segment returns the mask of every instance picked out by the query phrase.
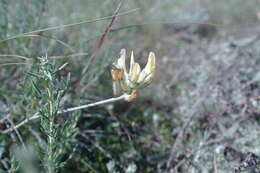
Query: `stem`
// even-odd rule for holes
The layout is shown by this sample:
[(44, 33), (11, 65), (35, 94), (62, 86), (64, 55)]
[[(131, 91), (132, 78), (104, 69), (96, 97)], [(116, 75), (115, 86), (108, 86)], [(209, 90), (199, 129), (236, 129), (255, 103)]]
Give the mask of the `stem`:
[(59, 111), (58, 110), (58, 114), (64, 113), (67, 112), (71, 112), (73, 111), (82, 109), (92, 107), (103, 104), (114, 102), (124, 99), (126, 95), (124, 94), (118, 97), (108, 99), (100, 101), (94, 103), (86, 104), (88, 105), (83, 105), (75, 107), (69, 108)]
[[(75, 107), (69, 108), (62, 110), (58, 111), (58, 115), (59, 114), (67, 112), (71, 112), (73, 111), (82, 109), (96, 106), (109, 103), (115, 102), (121, 100), (123, 100), (127, 94), (124, 94), (118, 97), (111, 98), (104, 100), (93, 103), (87, 104), (88, 105), (83, 105)], [(0, 132), (3, 134), (5, 134), (10, 132), (16, 129), (18, 129), (18, 128), (32, 120), (37, 119), (40, 117), (39, 111), (38, 113), (37, 111), (34, 115), (28, 118), (27, 118), (18, 124), (11, 128), (7, 129), (3, 131)]]
[(54, 156), (55, 152), (54, 141), (55, 143), (54, 134), (54, 121), (56, 114), (54, 109), (55, 102), (52, 98), (53, 95), (52, 90), (47, 89), (50, 100), (48, 103), (49, 104), (49, 108), (48, 112), (45, 113), (49, 115), (48, 116), (49, 120), (50, 121), (44, 123), (48, 123), (49, 122), (49, 126), (46, 130), (48, 134), (47, 151), (46, 157), (47, 165), (46, 163), (47, 172), (50, 173), (56, 172), (55, 171), (55, 160)]
[(54, 167), (53, 152), (53, 133), (52, 135), (53, 129), (53, 120), (50, 120), (49, 130), (50, 134), (48, 136), (47, 152), (48, 153), (47, 160), (48, 165), (47, 166), (48, 173), (53, 173), (54, 171)]

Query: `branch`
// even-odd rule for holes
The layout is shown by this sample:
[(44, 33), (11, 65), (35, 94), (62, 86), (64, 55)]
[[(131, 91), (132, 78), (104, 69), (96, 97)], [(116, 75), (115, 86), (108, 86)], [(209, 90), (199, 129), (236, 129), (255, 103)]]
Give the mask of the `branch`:
[(81, 82), (83, 80), (88, 69), (88, 68), (93, 61), (96, 56), (96, 55), (104, 43), (107, 35), (111, 28), (115, 20), (118, 15), (123, 3), (122, 1), (124, 0), (121, 0), (114, 14), (114, 15), (109, 22), (106, 27), (104, 32), (94, 48), (94, 49), (88, 60), (86, 65), (82, 71), (80, 80), (78, 81)]

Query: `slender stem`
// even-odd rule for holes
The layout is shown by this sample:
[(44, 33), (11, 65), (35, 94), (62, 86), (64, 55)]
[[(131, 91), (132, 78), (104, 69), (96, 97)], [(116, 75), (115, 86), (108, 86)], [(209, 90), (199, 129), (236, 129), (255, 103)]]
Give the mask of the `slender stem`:
[(18, 128), (32, 120), (37, 119), (40, 117), (39, 114), (39, 112), (36, 112), (34, 115), (28, 118), (27, 118), (18, 124), (11, 128), (9, 128), (0, 132), (3, 134), (5, 134), (10, 132), (16, 129), (18, 129)]
[[(115, 102), (121, 100), (122, 100), (128, 95), (124, 94), (118, 97), (111, 98), (104, 100), (93, 103), (88, 104), (75, 107), (69, 108), (62, 110), (58, 111), (58, 114), (69, 112), (70, 112), (82, 109), (96, 106), (109, 103)], [(3, 134), (5, 134), (10, 132), (16, 129), (18, 129), (18, 128), (32, 120), (37, 119), (40, 117), (39, 111), (38, 113), (37, 111), (34, 115), (28, 118), (27, 118), (18, 124), (11, 128), (7, 129), (3, 131), (0, 132)]]
[(55, 152), (54, 141), (55, 143), (54, 134), (54, 120), (56, 115), (55, 110), (56, 107), (53, 105), (55, 105), (55, 101), (52, 98), (53, 94), (53, 90), (48, 88), (47, 87), (47, 92), (49, 97), (48, 106), (49, 109), (48, 110), (46, 113), (46, 114), (48, 117), (47, 123), (45, 119), (40, 123), (45, 124), (49, 124), (48, 128), (45, 129), (48, 135), (47, 144), (46, 144), (47, 146), (46, 151), (47, 149), (47, 154), (45, 154), (46, 158), (46, 169), (48, 173), (52, 173), (55, 172), (55, 161), (54, 156)]
[(73, 111), (82, 109), (92, 107), (103, 104), (114, 102), (124, 99), (126, 95), (124, 94), (118, 97), (108, 99), (100, 101), (93, 103), (88, 104), (75, 107), (69, 108), (59, 111), (58, 110), (58, 114), (64, 113), (67, 112), (71, 112)]

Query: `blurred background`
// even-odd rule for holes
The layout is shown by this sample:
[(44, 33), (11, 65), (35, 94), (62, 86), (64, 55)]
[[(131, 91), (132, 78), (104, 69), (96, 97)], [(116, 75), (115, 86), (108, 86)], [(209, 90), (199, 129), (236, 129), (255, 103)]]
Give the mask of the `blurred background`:
[[(63, 159), (68, 158), (65, 165), (60, 168), (58, 172), (111, 172), (144, 173), (163, 172), (218, 173), (233, 172), (240, 165), (250, 152), (260, 157), (260, 48), (260, 1), (227, 0), (148, 0), (144, 1), (132, 0), (65, 0), (61, 1), (47, 0), (0, 0), (0, 7), (0, 124), (1, 133), (0, 138), (0, 172), (40, 172), (41, 166), (37, 153), (44, 144), (39, 125), (39, 121), (35, 120), (25, 124), (15, 131), (5, 133), (7, 129), (35, 113), (35, 105), (41, 103), (28, 101), (30, 90), (26, 96), (21, 88), (26, 85), (25, 72), (32, 67), (37, 58), (46, 55), (57, 64), (70, 63), (58, 75), (65, 78), (70, 72), (71, 78), (69, 89), (61, 103), (61, 107), (84, 104), (113, 97), (110, 71), (112, 62), (118, 58), (120, 49), (126, 48), (128, 57), (133, 49), (137, 61), (144, 67), (150, 50), (156, 53), (156, 80), (152, 85), (138, 91), (138, 98), (131, 102), (117, 102), (81, 111), (77, 124), (77, 132), (73, 137)], [(26, 156), (17, 151), (22, 144), (28, 148)], [(121, 1), (122, 5), (111, 26), (108, 26)], [(249, 167), (247, 172), (257, 172), (257, 168)], [(106, 30), (105, 40), (100, 42)], [(93, 61), (89, 59), (95, 54)], [(22, 165), (27, 167), (21, 170)], [(33, 159), (37, 164), (32, 164)], [(89, 61), (89, 67), (85, 70)]]

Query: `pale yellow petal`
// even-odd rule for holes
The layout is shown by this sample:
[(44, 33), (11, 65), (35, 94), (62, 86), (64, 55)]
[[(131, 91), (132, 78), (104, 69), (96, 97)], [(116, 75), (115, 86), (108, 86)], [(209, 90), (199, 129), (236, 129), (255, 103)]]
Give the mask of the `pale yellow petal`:
[(113, 92), (114, 96), (116, 96), (120, 94), (121, 86), (120, 87), (120, 82), (118, 81), (113, 81)]
[(143, 83), (143, 79), (144, 81), (146, 77), (151, 74), (155, 72), (156, 64), (155, 60), (155, 56), (153, 52), (150, 52), (149, 55), (147, 63), (145, 67), (140, 74), (139, 77), (137, 81), (137, 83)]
[(128, 75), (130, 75), (130, 79), (132, 83), (134, 83), (138, 80), (139, 74), (141, 70), (140, 65), (137, 63), (135, 63), (131, 74)]
[(119, 60), (118, 58), (118, 63), (117, 64), (119, 69), (121, 69), (125, 70), (126, 68), (125, 62), (126, 54), (126, 50), (125, 49), (121, 49), (120, 56)]
[(123, 83), (125, 86), (123, 87), (128, 88), (133, 88), (133, 82), (132, 84), (130, 77), (131, 79), (130, 75), (125, 72), (124, 75), (124, 79)]
[(141, 68), (139, 64), (137, 63), (135, 63), (135, 69), (137, 76), (140, 74)]
[(134, 55), (133, 51), (132, 50), (131, 55), (130, 66), (129, 73), (130, 75), (133, 71), (134, 65), (135, 64)]
[(143, 84), (149, 84), (153, 82), (155, 74), (154, 76), (154, 73), (149, 74), (143, 81)]
[(145, 68), (148, 73), (148, 74), (154, 71), (155, 71), (156, 65), (155, 58), (155, 54), (152, 52), (149, 53), (148, 61)]
[(145, 78), (147, 75), (145, 69), (143, 69), (141, 73), (140, 73), (138, 78), (137, 83), (141, 83)]

